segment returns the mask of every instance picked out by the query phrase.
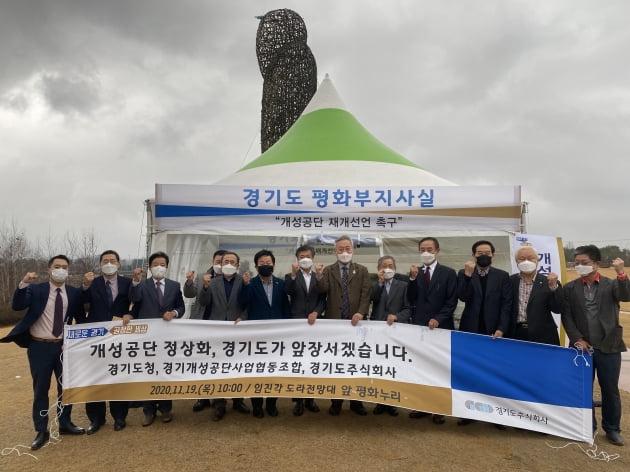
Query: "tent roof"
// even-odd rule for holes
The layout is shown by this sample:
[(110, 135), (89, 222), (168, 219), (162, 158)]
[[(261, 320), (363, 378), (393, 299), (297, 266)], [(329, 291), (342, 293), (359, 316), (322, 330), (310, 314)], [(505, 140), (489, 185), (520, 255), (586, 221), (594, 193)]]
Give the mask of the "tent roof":
[(235, 173), (216, 184), (245, 184), (255, 182), (276, 185), (287, 179), (316, 179), (329, 185), (380, 185), (389, 180), (399, 185), (419, 185), (448, 186), (454, 184), (425, 170), (386, 146), (369, 133), (346, 108), (327, 74), (313, 98), (300, 117), (281, 139), (264, 153)]

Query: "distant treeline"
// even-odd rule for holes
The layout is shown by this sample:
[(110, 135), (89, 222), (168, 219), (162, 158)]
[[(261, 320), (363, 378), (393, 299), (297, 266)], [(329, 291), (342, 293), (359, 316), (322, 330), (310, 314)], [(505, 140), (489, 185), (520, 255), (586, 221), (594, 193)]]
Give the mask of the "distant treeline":
[[(612, 261), (616, 258), (620, 258), (624, 260), (626, 264), (630, 263), (630, 249), (623, 249), (618, 246), (611, 245), (599, 247), (602, 255), (602, 261), (601, 266), (604, 268), (610, 267)], [(575, 247), (571, 246), (563, 247), (567, 266), (572, 267), (575, 256)]]

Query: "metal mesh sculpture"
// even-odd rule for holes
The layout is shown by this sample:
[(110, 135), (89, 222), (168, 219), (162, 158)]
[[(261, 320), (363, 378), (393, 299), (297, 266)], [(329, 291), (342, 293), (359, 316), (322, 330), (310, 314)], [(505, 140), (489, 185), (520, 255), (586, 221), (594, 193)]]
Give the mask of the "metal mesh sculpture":
[(307, 34), (304, 20), (295, 12), (288, 9), (281, 9), (268, 12), (260, 18), (256, 41), (257, 56), (260, 70), (264, 80), (261, 116), (261, 151), (264, 152), (276, 142), (292, 125), (300, 115), (316, 91), (317, 72), (315, 59), (307, 43)]

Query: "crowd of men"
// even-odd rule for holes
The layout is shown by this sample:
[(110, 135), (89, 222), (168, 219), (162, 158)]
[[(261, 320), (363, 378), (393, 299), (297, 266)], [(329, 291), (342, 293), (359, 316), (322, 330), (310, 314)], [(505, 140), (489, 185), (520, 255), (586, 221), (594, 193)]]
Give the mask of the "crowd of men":
[[(465, 304), (458, 329), (467, 332), (556, 345), (560, 343), (557, 326), (552, 313), (560, 313), (571, 345), (591, 355), (602, 394), (602, 426), (610, 443), (623, 446), (624, 441), (620, 433), (621, 403), (618, 387), (621, 364), (621, 352), (626, 350), (619, 321), (619, 301), (630, 301), (630, 283), (624, 271), (624, 261), (618, 258), (611, 262), (618, 276), (612, 280), (600, 274), (601, 253), (593, 244), (575, 249), (575, 269), (580, 277), (562, 288), (555, 273), (544, 275), (538, 272), (539, 256), (534, 247), (520, 247), (514, 255), (519, 272), (512, 275), (492, 265), (495, 249), (491, 241), (477, 241), (472, 247), (472, 257), (459, 272), (439, 263), (440, 244), (436, 238), (426, 237), (419, 241), (419, 265), (411, 265), (408, 276), (398, 273), (394, 256), (382, 256), (377, 261), (377, 280), (373, 282), (366, 267), (353, 261), (354, 247), (350, 237), (342, 236), (335, 241), (336, 262), (327, 266), (314, 262), (315, 252), (311, 246), (299, 246), (290, 272), (282, 279), (274, 276), (275, 256), (270, 250), (261, 250), (254, 255), (255, 277), (248, 271), (239, 274), (240, 258), (234, 251), (220, 250), (213, 255), (213, 264), (204, 275), (187, 272), (184, 286), (166, 277), (170, 257), (161, 251), (149, 257), (150, 277), (144, 279), (141, 269), (134, 270), (133, 279), (119, 275), (120, 257), (114, 250), (102, 252), (99, 263), (101, 275), (86, 273), (79, 289), (66, 284), (70, 262), (66, 256), (56, 255), (48, 263), (49, 282), (37, 283), (37, 273), (28, 272), (14, 293), (13, 310), (26, 310), (25, 316), (1, 342), (15, 342), (27, 350), (34, 391), (32, 414), (36, 434), (30, 449), (37, 450), (49, 441), (48, 394), (53, 373), (57, 381), (58, 398), (61, 399), (63, 324), (110, 321), (119, 316), (125, 325), (134, 319), (161, 318), (167, 321), (183, 317), (185, 311), (184, 296), (195, 299), (192, 317), (234, 323), (246, 320), (301, 318), (312, 324), (320, 318), (349, 320), (354, 326), (364, 319), (394, 323), (410, 323), (434, 329), (455, 329), (454, 313), (459, 300)], [(90, 424), (86, 430), (71, 422), (71, 406), (58, 404), (59, 434), (94, 434), (106, 423), (106, 402), (86, 403), (86, 411)], [(251, 411), (242, 398), (232, 399), (233, 410), (259, 418), (278, 415), (275, 397), (251, 398)], [(162, 423), (172, 422), (172, 400), (144, 401), (142, 426), (149, 427), (160, 413)], [(112, 401), (109, 406), (116, 432), (125, 429), (129, 402)], [(293, 415), (300, 416), (307, 410), (315, 413), (321, 410), (313, 398), (294, 398)], [(222, 421), (227, 409), (227, 399), (213, 399), (213, 421)], [(444, 424), (445, 416), (412, 410), (408, 417), (416, 419), (431, 415), (434, 424)], [(377, 403), (371, 413), (398, 416), (396, 407)], [(369, 413), (361, 401), (351, 400), (349, 409), (357, 415), (364, 416)], [(333, 399), (328, 409), (329, 415), (338, 416), (342, 410), (343, 400)], [(210, 399), (202, 399), (193, 404), (193, 411), (200, 411), (212, 404)], [(457, 425), (471, 424), (471, 419), (459, 419)], [(593, 432), (598, 427), (593, 412)]]

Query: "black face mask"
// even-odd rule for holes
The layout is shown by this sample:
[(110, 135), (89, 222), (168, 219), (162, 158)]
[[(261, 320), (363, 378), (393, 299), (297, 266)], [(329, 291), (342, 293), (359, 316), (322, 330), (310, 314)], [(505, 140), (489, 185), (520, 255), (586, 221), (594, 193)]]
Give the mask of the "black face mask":
[(485, 268), (491, 265), (492, 259), (492, 257), (487, 255), (481, 255), (476, 258), (477, 265), (480, 267)]
[(266, 277), (270, 276), (273, 272), (273, 266), (269, 265), (264, 265), (257, 267), (257, 270), (260, 276)]

